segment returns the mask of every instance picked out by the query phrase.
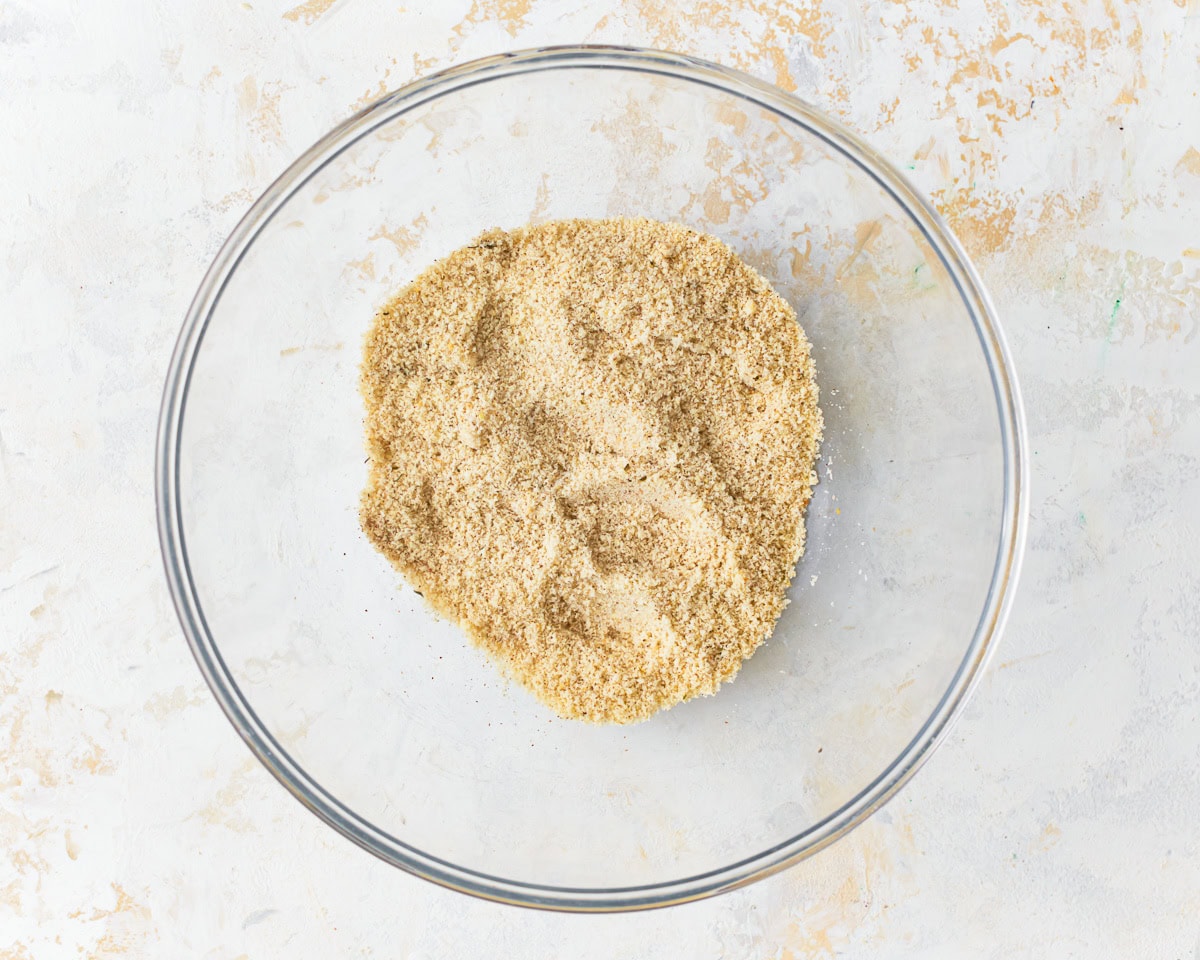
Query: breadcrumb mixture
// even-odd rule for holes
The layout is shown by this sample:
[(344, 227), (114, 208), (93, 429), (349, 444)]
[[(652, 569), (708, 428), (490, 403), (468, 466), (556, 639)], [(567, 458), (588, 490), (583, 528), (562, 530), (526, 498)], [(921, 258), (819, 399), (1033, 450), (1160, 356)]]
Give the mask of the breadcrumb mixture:
[(804, 545), (804, 514), (812, 493), (822, 422), (810, 348), (792, 308), (717, 238), (648, 219), (563, 220), (508, 232), (492, 230), (427, 269), (378, 313), (366, 343), (361, 377), (371, 472), (360, 509), (365, 534), (437, 611), (456, 622), (510, 674), (562, 716), (600, 722), (635, 722), (691, 697), (714, 692), (772, 632)]

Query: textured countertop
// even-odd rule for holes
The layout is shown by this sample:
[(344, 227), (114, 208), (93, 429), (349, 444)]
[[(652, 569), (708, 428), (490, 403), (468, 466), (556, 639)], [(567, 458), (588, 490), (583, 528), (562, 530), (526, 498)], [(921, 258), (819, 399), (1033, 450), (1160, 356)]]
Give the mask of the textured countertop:
[[(692, 8), (661, 1), (462, 0), (402, 6), (380, 0), (266, 0), (215, 4), (162, 0), (8, 0), (0, 5), (0, 715), (0, 957), (671, 957), (1200, 958), (1200, 79), (1200, 3), (983, 2), (979, 3), (716, 0)], [(947, 743), (887, 809), (825, 853), (770, 880), (713, 900), (638, 916), (548, 916), (471, 900), (402, 874), (353, 847), (294, 802), (251, 757), (209, 695), (182, 639), (163, 581), (154, 525), (152, 472), (155, 419), (166, 362), (187, 304), (209, 260), (250, 201), (310, 142), (351, 111), (424, 72), (501, 50), (585, 40), (677, 49), (744, 69), (811, 99), (907, 168), (958, 231), (995, 298), (1023, 380), (1030, 426), (1033, 490), (1029, 550), (1013, 618), (986, 678)]]

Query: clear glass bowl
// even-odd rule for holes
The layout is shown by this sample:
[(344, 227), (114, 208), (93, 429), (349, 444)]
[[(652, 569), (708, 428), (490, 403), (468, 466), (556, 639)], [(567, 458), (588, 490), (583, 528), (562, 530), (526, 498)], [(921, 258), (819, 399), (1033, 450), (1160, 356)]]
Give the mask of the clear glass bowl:
[[(631, 48), (543, 49), (479, 60), (406, 86), (353, 117), (308, 150), (252, 207), (214, 261), (186, 318), (166, 382), (157, 461), (158, 520), (167, 576), (185, 633), (217, 700), (261, 762), (307, 807), (359, 845), (402, 868), (461, 891), (521, 904), (588, 911), (653, 907), (717, 893), (769, 874), (826, 846), (878, 809), (932, 752), (978, 678), (1006, 614), (1021, 558), (1027, 483), (1021, 407), (1010, 361), (990, 303), (964, 253), (928, 203), (878, 153), (800, 100), (743, 74), (681, 56)], [(366, 471), (357, 380), (361, 340), (378, 305), (426, 266), (486, 229), (556, 218), (646, 215), (719, 235), (788, 297), (814, 345), (826, 424), (819, 488), (809, 511), (809, 544), (776, 632), (723, 690), (630, 727), (596, 726), (558, 719), (431, 612), (361, 535), (356, 512)]]

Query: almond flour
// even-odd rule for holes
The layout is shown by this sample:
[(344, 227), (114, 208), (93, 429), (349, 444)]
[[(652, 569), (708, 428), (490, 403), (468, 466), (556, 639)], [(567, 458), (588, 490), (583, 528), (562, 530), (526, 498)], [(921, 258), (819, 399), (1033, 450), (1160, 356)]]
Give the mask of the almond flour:
[(633, 722), (727, 682), (774, 628), (804, 545), (804, 514), (811, 497), (822, 424), (810, 347), (789, 305), (719, 239), (646, 218), (557, 221), (508, 232), (494, 229), (430, 267), (379, 311), (367, 339), (361, 377), (371, 474), (361, 504), (361, 523), (368, 537), (435, 609), (458, 624), (510, 674), (562, 716), (601, 722)]

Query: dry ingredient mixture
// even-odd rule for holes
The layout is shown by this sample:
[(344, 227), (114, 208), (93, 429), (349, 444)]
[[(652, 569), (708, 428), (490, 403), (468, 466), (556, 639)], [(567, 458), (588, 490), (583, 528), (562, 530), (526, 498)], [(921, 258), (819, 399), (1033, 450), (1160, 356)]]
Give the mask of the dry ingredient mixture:
[(361, 380), (371, 467), (360, 511), (365, 534), (437, 611), (460, 624), (488, 654), (562, 716), (604, 722), (633, 722), (727, 682), (774, 627), (804, 544), (804, 514), (811, 495), (822, 422), (809, 345), (786, 301), (718, 239), (674, 225), (644, 219), (564, 220), (507, 232), (492, 230), (427, 269), (379, 312), (367, 339)]

